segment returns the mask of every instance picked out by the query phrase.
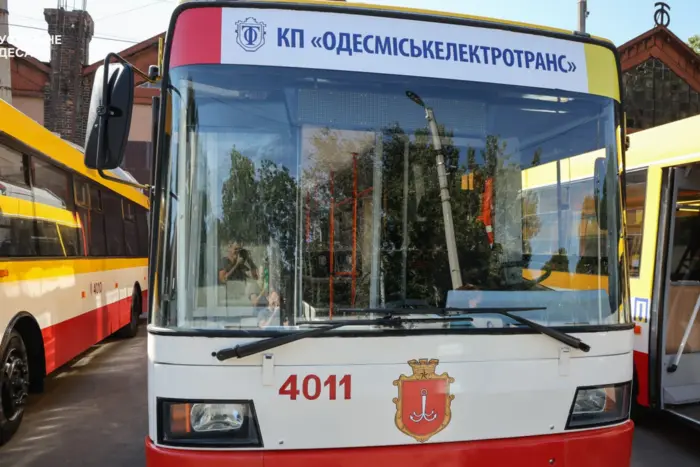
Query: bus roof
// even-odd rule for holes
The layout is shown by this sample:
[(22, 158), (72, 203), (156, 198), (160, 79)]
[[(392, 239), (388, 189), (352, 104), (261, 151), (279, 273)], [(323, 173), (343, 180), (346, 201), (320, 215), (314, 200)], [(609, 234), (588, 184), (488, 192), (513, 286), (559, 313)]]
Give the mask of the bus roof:
[[(412, 8), (399, 6), (379, 5), (369, 3), (355, 2), (350, 2), (334, 0), (259, 0), (250, 2), (251, 4), (267, 2), (294, 5), (320, 5), (343, 9), (372, 10), (388, 12), (393, 12), (413, 14), (437, 17), (461, 19), (476, 21), (504, 26), (511, 26), (531, 29), (535, 31), (556, 33), (568, 35), (572, 37), (581, 37), (575, 35), (575, 31), (546, 26), (502, 19), (485, 17), (451, 12), (435, 10)], [(180, 0), (180, 4), (195, 3), (221, 3), (222, 0)], [(614, 45), (614, 43), (606, 38), (590, 35), (589, 38), (605, 42)], [(246, 3), (245, 0), (227, 0), (233, 3)]]
[[(64, 139), (50, 131), (22, 112), (5, 101), (0, 99), (0, 121), (3, 121), (0, 131), (56, 162), (92, 180), (100, 185), (108, 188), (123, 196), (131, 201), (148, 209), (148, 198), (138, 189), (102, 178), (96, 170), (87, 169), (84, 164), (84, 155), (81, 147)], [(109, 171), (109, 175), (128, 181), (134, 181), (134, 177), (122, 170)]]
[(630, 148), (627, 152), (627, 164), (630, 169), (645, 167), (651, 165), (671, 166), (681, 164), (685, 162), (695, 162), (700, 160), (700, 141), (696, 136), (700, 131), (700, 115), (698, 115), (630, 134)]

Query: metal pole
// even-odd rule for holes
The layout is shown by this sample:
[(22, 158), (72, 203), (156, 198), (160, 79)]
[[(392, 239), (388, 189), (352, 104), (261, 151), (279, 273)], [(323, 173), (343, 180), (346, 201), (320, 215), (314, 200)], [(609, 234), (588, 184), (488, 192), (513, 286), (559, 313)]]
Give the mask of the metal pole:
[(459, 265), (450, 200), (449, 192), (447, 184), (444, 156), (442, 154), (441, 149), (442, 149), (437, 126), (432, 108), (426, 107), (426, 118), (428, 121), (433, 140), (433, 144), (436, 151), (436, 158), (440, 190), (445, 228), (446, 241), (448, 252), (448, 256), (453, 288), (455, 290), (462, 286), (461, 270)]
[(586, 33), (586, 19), (588, 14), (587, 7), (587, 0), (578, 0), (578, 31), (581, 33)]

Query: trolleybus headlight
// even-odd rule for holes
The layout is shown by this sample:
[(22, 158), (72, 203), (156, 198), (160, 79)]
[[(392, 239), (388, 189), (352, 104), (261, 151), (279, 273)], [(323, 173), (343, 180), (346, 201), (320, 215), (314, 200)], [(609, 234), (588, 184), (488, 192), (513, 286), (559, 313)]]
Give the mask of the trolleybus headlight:
[(164, 444), (174, 445), (239, 446), (253, 447), (262, 446), (259, 428), (252, 401), (178, 401), (159, 399), (158, 403), (159, 411), (159, 427), (158, 431), (160, 442)]
[(595, 387), (581, 387), (577, 389), (566, 427), (568, 429), (575, 429), (612, 424), (620, 422), (629, 418), (631, 395), (631, 382)]

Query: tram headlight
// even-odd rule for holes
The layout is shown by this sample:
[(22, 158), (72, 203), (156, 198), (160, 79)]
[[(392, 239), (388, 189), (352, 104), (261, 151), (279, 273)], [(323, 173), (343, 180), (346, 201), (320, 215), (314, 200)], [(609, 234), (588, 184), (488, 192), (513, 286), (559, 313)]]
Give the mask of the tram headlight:
[(230, 447), (234, 446), (247, 447), (258, 447), (262, 446), (260, 433), (252, 401), (179, 401), (159, 399), (158, 403), (159, 419), (158, 435), (160, 443), (177, 446), (195, 446), (200, 445), (212, 447)]
[(579, 429), (607, 425), (621, 422), (629, 418), (631, 398), (631, 382), (594, 387), (579, 387), (576, 392), (567, 423), (566, 429)]

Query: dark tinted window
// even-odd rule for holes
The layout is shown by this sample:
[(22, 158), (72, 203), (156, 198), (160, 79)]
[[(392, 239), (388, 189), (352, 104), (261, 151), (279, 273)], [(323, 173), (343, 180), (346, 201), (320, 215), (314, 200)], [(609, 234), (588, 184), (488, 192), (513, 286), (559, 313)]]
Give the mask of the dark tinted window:
[(34, 256), (37, 254), (35, 240), (34, 221), (25, 217), (33, 214), (33, 195), (28, 183), (27, 159), (22, 154), (0, 145), (0, 257)]
[[(76, 210), (82, 229), (80, 233), (80, 237), (79, 241), (83, 252), (87, 250), (89, 245), (91, 245), (90, 240), (90, 219), (89, 210), (85, 208), (78, 207)], [(91, 250), (90, 250), (89, 254), (92, 255)]]
[(67, 171), (48, 162), (33, 158), (33, 188), (38, 218), (39, 254), (43, 256), (78, 256), (82, 254), (80, 242), (81, 232), (75, 226), (73, 213), (75, 205), (70, 176)]
[(82, 231), (73, 227), (59, 224), (58, 226), (62, 241), (63, 247), (65, 250), (66, 256), (84, 256), (84, 246), (82, 240)]
[(38, 248), (38, 254), (41, 256), (65, 256), (58, 229), (57, 223), (45, 219), (37, 218), (36, 221), (36, 241)]
[(102, 200), (105, 217), (105, 221), (107, 244), (107, 254), (110, 256), (122, 256), (125, 254), (124, 235), (124, 224), (122, 211), (121, 200), (117, 195), (105, 189), (102, 193)]
[(630, 276), (635, 277), (639, 276), (642, 247), (643, 234), (644, 207), (646, 191), (647, 168), (643, 170), (632, 172), (626, 174), (626, 190), (627, 202), (626, 209), (627, 231), (627, 242)]
[(33, 157), (33, 172), (34, 176), (32, 185), (35, 187), (35, 201), (53, 205), (58, 205), (63, 208), (72, 211), (74, 207), (72, 192), (70, 186), (70, 178), (68, 173), (64, 170), (46, 162)]
[(139, 239), (135, 213), (136, 207), (130, 201), (123, 200), (124, 212), (125, 241), (126, 249), (126, 255), (132, 257), (139, 256)]
[(102, 199), (100, 190), (95, 186), (90, 185), (90, 203), (89, 222), (90, 226), (89, 233), (90, 256), (107, 256), (107, 251), (105, 233), (105, 222), (102, 210)]
[(138, 231), (139, 241), (139, 256), (146, 257), (148, 256), (149, 241), (148, 222), (148, 211), (140, 207), (137, 207), (136, 214), (136, 219)]
[[(17, 186), (28, 187), (28, 181), (24, 158), (22, 154), (16, 151), (10, 149), (4, 146), (0, 145), (0, 181), (5, 182), (5, 187), (8, 184)], [(0, 194), (2, 194), (2, 188), (0, 188)]]

